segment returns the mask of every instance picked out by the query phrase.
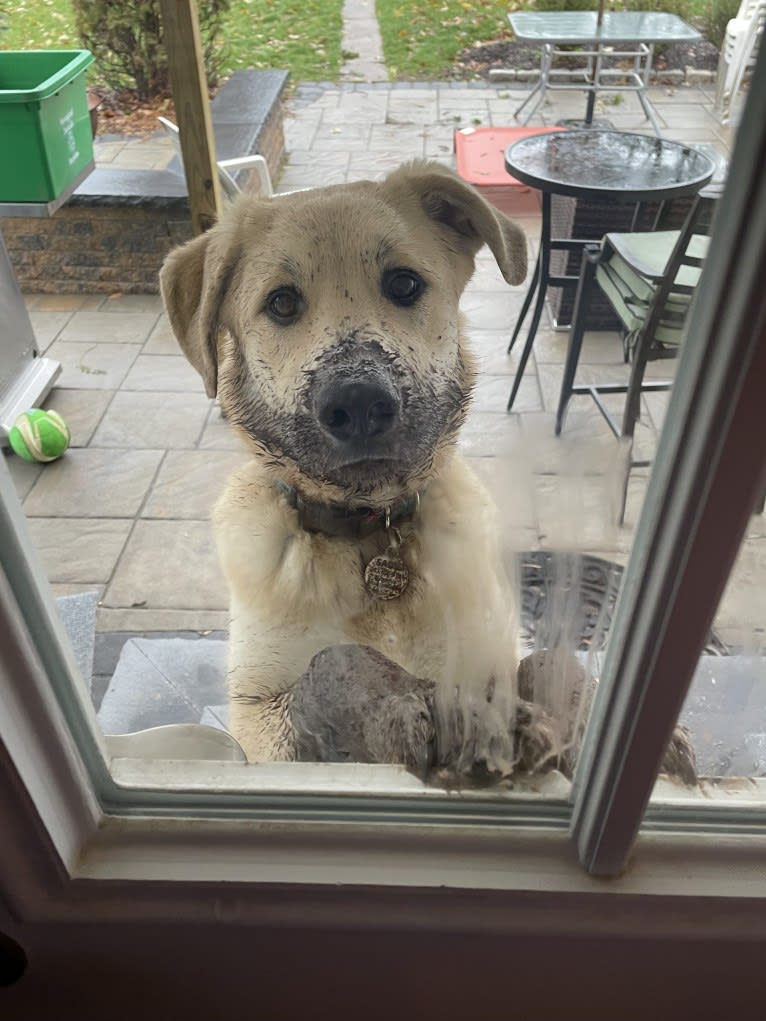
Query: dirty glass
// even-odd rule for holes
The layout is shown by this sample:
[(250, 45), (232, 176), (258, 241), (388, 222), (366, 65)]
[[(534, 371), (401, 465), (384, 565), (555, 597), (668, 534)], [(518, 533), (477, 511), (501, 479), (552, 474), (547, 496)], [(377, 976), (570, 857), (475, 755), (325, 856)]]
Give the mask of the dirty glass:
[(661, 780), (655, 789), (653, 800), (658, 803), (712, 804), (716, 807), (761, 804), (766, 800), (766, 622), (766, 526), (763, 511), (760, 505), (751, 518), (680, 715), (674, 737), (677, 753), (695, 763), (698, 783)]
[[(211, 512), (229, 477), (249, 460), (246, 446), (179, 347), (158, 294), (86, 293), (26, 295), (25, 301), (41, 352), (63, 367), (45, 404), (68, 420), (71, 446), (62, 459), (43, 465), (5, 457), (28, 529), (82, 673), (82, 693), (115, 759), (236, 760), (242, 752), (227, 736), (229, 713), (226, 687), (229, 598), (211, 527)], [(627, 473), (627, 453), (589, 397), (573, 398), (561, 437), (553, 429), (568, 339), (566, 318), (554, 292), (544, 315), (511, 414), (505, 410), (526, 332), (509, 356), (505, 351), (529, 283), (540, 236), (540, 200), (527, 188), (519, 188), (508, 211), (527, 236), (531, 265), (524, 285), (508, 286), (489, 250), (482, 249), (460, 305), (465, 321), (465, 345), (476, 361), (477, 381), (456, 448), (498, 506), (499, 537), (494, 573), (512, 595), (507, 619), (490, 618), (473, 639), (472, 654), (481, 659), (499, 627), (517, 632), (523, 665), (516, 692), (512, 664), (494, 679), (491, 695), (461, 688), (461, 629), (467, 626), (445, 591), (442, 609), (449, 694), (436, 703), (424, 755), (381, 777), (380, 787), (444, 790), (459, 785), (486, 795), (566, 798), (648, 478), (648, 466)], [(373, 90), (315, 88), (296, 94), (286, 168), (275, 188), (286, 191), (380, 176), (407, 157), (426, 155), (454, 167), (454, 127), (476, 119), (508, 123), (518, 99), (492, 87), (477, 100), (478, 90)], [(577, 381), (623, 383), (629, 372), (616, 322), (607, 320), (586, 334)], [(316, 716), (330, 701), (305, 697), (301, 707), (311, 738), (299, 757), (343, 765), (374, 754), (376, 733), (365, 735), (359, 757)], [(651, 462), (664, 415), (664, 394), (644, 396), (632, 452)], [(403, 721), (417, 730), (433, 693), (405, 679), (415, 711)], [(627, 102), (614, 117), (627, 131), (645, 127), (640, 109)], [(458, 552), (468, 563), (481, 553), (479, 520)], [(291, 316), (291, 293), (274, 291), (273, 315)], [(676, 363), (666, 360), (647, 369), (648, 379), (671, 378)], [(343, 653), (331, 654), (335, 686), (349, 674)], [(375, 639), (394, 660), (399, 635), (394, 632)], [(604, 405), (619, 417), (624, 397), (604, 397)], [(357, 659), (352, 668), (369, 680), (374, 666)], [(428, 492), (406, 514), (428, 513)], [(250, 784), (266, 783), (268, 771), (261, 771)], [(316, 152), (299, 138), (317, 138)], [(708, 144), (703, 132), (688, 141)], [(729, 151), (716, 135), (723, 158)]]

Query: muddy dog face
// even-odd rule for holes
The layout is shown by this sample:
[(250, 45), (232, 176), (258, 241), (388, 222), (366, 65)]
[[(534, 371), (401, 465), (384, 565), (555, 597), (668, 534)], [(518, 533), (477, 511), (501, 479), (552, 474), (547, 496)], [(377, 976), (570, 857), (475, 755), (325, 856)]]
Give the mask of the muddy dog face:
[(224, 413), (271, 463), (281, 478), (310, 498), (376, 507), (424, 485), (453, 444), (469, 400), (474, 373), (470, 358), (462, 345), (458, 301), (473, 270), (475, 253), (487, 243), (508, 283), (522, 283), (526, 272), (526, 241), (522, 231), (482, 199), (472, 188), (437, 163), (419, 162), (402, 167), (380, 183), (366, 182), (318, 189), (265, 199), (242, 196), (211, 231), (170, 254), (161, 273), (162, 293), (174, 333), (190, 361), (201, 374), (210, 397), (217, 393)]

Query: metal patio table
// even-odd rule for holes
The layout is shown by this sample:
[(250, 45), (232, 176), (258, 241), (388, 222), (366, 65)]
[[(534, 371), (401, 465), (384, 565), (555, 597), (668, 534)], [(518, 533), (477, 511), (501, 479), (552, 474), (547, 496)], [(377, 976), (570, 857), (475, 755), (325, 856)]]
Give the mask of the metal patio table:
[[(534, 89), (515, 111), (515, 117), (534, 99), (524, 124), (528, 123), (542, 102), (548, 90), (578, 89), (588, 92), (591, 98), (601, 91), (636, 91), (645, 113), (657, 135), (661, 134), (654, 110), (646, 95), (651, 72), (655, 44), (699, 41), (701, 34), (676, 15), (651, 11), (606, 12), (600, 25), (595, 11), (518, 12), (507, 15), (517, 41), (541, 46), (540, 78)], [(557, 59), (585, 59), (584, 67), (570, 69), (553, 66)], [(604, 66), (615, 60), (630, 62), (628, 67)], [(591, 122), (593, 104), (589, 101), (585, 121), (586, 125)], [(561, 47), (582, 47), (576, 54)], [(565, 80), (552, 81), (551, 75)]]
[(509, 175), (542, 192), (542, 220), (539, 252), (532, 279), (508, 348), (510, 353), (534, 299), (535, 305), (529, 330), (507, 407), (511, 410), (533, 345), (543, 309), (548, 286), (560, 287), (577, 285), (578, 276), (551, 275), (551, 251), (581, 251), (589, 239), (553, 238), (551, 226), (551, 198), (553, 194), (609, 203), (635, 203), (633, 226), (637, 225), (642, 203), (664, 201), (696, 194), (713, 176), (715, 165), (706, 155), (691, 146), (648, 135), (625, 132), (582, 129), (555, 131), (529, 136), (509, 146), (505, 152), (505, 166)]

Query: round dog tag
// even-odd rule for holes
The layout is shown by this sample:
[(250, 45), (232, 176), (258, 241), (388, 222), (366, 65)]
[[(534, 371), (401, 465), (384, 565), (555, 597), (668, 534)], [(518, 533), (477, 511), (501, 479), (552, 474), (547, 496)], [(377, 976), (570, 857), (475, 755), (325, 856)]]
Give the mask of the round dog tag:
[(390, 549), (375, 557), (367, 564), (364, 574), (364, 582), (369, 593), (376, 598), (382, 600), (391, 600), (400, 597), (409, 585), (409, 571), (404, 561), (394, 550)]

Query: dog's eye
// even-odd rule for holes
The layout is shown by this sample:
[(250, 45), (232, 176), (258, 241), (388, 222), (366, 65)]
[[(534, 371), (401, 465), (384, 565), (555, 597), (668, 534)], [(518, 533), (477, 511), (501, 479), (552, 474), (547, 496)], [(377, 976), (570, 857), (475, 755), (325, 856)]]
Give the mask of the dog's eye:
[(394, 269), (385, 274), (383, 280), (383, 289), (385, 296), (395, 303), (404, 306), (411, 305), (418, 299), (425, 289), (425, 283), (418, 274), (411, 270), (405, 269)]
[(301, 301), (300, 294), (292, 288), (282, 287), (268, 294), (265, 309), (272, 319), (281, 324), (288, 324), (297, 318), (301, 308)]

